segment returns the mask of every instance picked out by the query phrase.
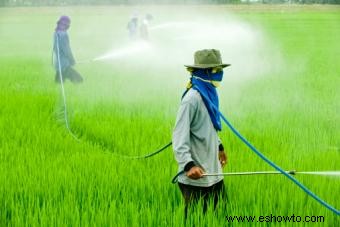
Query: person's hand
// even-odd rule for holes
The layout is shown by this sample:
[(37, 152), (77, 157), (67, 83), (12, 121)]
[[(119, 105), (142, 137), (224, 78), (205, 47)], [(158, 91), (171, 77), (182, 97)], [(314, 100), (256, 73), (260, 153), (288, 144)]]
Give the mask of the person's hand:
[(192, 179), (198, 179), (202, 177), (204, 173), (204, 170), (201, 168), (197, 166), (192, 167), (187, 173), (186, 171), (186, 176)]
[(219, 151), (219, 160), (221, 164), (222, 168), (226, 165), (228, 160), (227, 155), (224, 151)]

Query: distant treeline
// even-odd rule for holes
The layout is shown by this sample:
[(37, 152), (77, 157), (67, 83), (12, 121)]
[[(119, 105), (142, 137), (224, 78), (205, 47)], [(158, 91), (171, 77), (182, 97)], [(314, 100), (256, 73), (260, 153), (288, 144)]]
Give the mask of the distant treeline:
[(275, 3), (283, 3), (306, 4), (340, 4), (340, 0), (0, 0), (0, 6), (44, 6), (53, 5), (57, 6), (64, 5), (107, 5), (122, 4), (126, 5), (141, 4), (228, 4), (260, 3), (264, 3), (268, 4)]

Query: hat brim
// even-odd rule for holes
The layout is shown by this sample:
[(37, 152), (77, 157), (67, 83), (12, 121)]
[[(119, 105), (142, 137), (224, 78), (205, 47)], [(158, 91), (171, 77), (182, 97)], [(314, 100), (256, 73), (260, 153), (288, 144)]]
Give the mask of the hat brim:
[(229, 66), (232, 64), (206, 64), (202, 65), (204, 64), (200, 65), (199, 64), (195, 65), (184, 65), (185, 67), (192, 68), (205, 69), (209, 68), (220, 67), (224, 68)]

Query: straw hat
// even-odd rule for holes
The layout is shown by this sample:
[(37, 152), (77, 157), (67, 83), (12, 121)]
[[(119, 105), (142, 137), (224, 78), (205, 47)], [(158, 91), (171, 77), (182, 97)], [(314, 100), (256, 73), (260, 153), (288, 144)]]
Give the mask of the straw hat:
[(191, 68), (195, 68), (204, 69), (218, 67), (222, 67), (222, 68), (230, 66), (230, 64), (226, 64), (222, 63), (221, 55), (219, 50), (213, 49), (203, 49), (205, 50), (200, 50), (195, 52), (194, 57), (194, 65), (185, 65), (186, 67)]

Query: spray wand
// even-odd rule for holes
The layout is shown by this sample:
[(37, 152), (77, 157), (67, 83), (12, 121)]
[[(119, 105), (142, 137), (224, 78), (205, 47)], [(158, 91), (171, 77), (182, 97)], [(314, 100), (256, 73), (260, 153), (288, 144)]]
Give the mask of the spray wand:
[[(283, 174), (282, 172), (278, 171), (255, 171), (251, 172), (241, 172), (215, 173), (205, 173), (202, 175), (203, 177), (216, 176), (235, 176), (254, 175), (266, 175), (279, 174)], [(283, 171), (287, 174), (292, 175), (303, 175), (301, 174), (310, 175), (314, 175), (333, 176), (340, 176), (340, 171), (302, 171), (291, 170), (287, 171)], [(180, 171), (172, 180), (172, 183), (177, 183), (178, 181), (178, 176), (184, 174), (184, 171)]]
[[(210, 176), (225, 176), (244, 175), (255, 175), (274, 174), (282, 174), (282, 172), (276, 171), (259, 171), (255, 172), (239, 172), (221, 173), (207, 173), (203, 174), (203, 177)], [(337, 176), (340, 176), (340, 171), (301, 171), (292, 170), (288, 171), (285, 171), (285, 173), (292, 175), (302, 174), (315, 175)]]
[[(281, 172), (277, 171), (259, 171), (255, 172), (239, 172), (221, 173), (207, 173), (203, 174), (203, 177), (212, 176), (226, 176), (243, 175), (256, 175), (273, 174), (282, 174)], [(297, 173), (296, 170), (292, 170), (288, 171), (284, 171), (288, 174), (295, 175)]]

